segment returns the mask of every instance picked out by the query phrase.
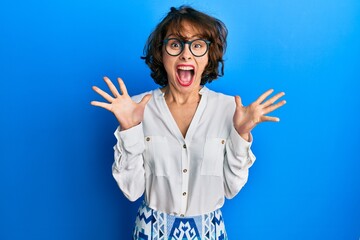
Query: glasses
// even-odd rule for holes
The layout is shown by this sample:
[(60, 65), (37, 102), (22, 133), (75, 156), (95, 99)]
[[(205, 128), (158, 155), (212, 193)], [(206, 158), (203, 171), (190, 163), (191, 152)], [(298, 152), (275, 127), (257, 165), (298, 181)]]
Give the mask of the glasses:
[(183, 51), (186, 43), (187, 44), (189, 45), (190, 52), (196, 57), (200, 57), (204, 56), (207, 52), (209, 48), (209, 46), (211, 42), (207, 40), (201, 39), (197, 39), (190, 41), (182, 41), (176, 38), (174, 38), (164, 39), (163, 44), (165, 45), (165, 49), (168, 54), (172, 56), (176, 56), (180, 55)]

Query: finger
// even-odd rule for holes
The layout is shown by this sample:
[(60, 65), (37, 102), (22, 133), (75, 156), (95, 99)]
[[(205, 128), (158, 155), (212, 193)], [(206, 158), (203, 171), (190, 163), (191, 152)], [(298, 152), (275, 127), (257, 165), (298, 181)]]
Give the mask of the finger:
[(256, 101), (259, 105), (260, 104), (270, 95), (271, 95), (271, 94), (274, 90), (272, 89), (270, 89), (268, 90), (259, 97)]
[(92, 89), (97, 93), (100, 95), (109, 102), (112, 102), (114, 100), (113, 97), (112, 97), (107, 93), (99, 88), (95, 86), (93, 86)]
[(236, 107), (242, 107), (243, 105), (242, 106), (242, 101), (240, 96), (235, 96), (235, 99)]
[(260, 122), (278, 122), (281, 120), (277, 117), (265, 116), (262, 116), (260, 120)]
[(281, 93), (278, 93), (265, 102), (263, 104), (264, 107), (267, 107), (271, 105), (275, 102), (280, 98), (284, 96), (286, 94), (283, 92), (279, 92)]
[(139, 104), (143, 105), (144, 106), (148, 103), (152, 96), (151, 94), (146, 94), (148, 95), (145, 95), (142, 99)]
[(123, 95), (128, 95), (127, 89), (126, 86), (121, 78), (118, 78), (118, 82), (120, 87), (120, 90)]
[(104, 77), (104, 80), (108, 86), (110, 90), (115, 98), (119, 96), (120, 96), (120, 95), (114, 84), (112, 82), (108, 77)]
[(106, 103), (97, 101), (91, 101), (91, 105), (104, 108), (105, 109), (109, 111), (111, 111), (111, 104)]
[(281, 107), (287, 103), (285, 102), (287, 101), (283, 100), (279, 102), (264, 109), (264, 114), (267, 114)]

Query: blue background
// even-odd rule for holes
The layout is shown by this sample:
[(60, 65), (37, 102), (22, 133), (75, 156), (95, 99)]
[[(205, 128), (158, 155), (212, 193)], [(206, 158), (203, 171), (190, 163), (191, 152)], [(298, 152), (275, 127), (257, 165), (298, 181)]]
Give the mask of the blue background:
[(111, 175), (114, 139), (113, 132), (118, 124), (110, 112), (90, 106), (90, 100), (101, 100), (90, 88), (95, 85), (105, 88), (102, 78), (105, 74), (113, 79), (119, 76), (125, 80), (130, 94), (136, 94), (156, 87), (149, 75), (149, 70), (140, 58), (146, 38), (173, 5), (189, 4), (220, 19), (228, 26), (229, 34), (224, 77), (207, 87), (231, 95), (240, 94), (244, 104), (249, 104), (268, 88), (286, 92), (287, 105), (273, 114), (281, 118), (281, 123), (264, 123), (252, 131), (255, 139), (253, 148), (258, 160), (251, 169), (248, 183), (234, 200), (226, 201), (223, 211), (230, 239), (359, 239), (360, 235), (360, 130), (359, 126), (360, 108), (360, 0), (312, 0), (292, 1), (278, 0), (232, 1), (228, 0), (186, 1), (166, 1), (154, 0), (125, 2), (112, 0), (96, 1), (92, 0), (16, 1), (1, 1), (0, 8), (0, 98), (1, 108), (0, 129), (0, 239), (129, 239), (139, 202), (131, 203), (121, 193)]

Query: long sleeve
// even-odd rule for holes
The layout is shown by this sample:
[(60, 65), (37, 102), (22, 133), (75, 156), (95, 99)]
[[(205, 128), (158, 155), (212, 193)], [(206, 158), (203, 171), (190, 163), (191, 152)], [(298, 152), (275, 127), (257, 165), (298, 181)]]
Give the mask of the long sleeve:
[(114, 147), (114, 162), (112, 168), (112, 173), (118, 185), (124, 194), (130, 201), (134, 201), (141, 197), (145, 190), (145, 177), (144, 162), (142, 154), (145, 149), (143, 127), (141, 122), (140, 124), (132, 128), (122, 131), (116, 130), (114, 134), (117, 140), (117, 143)]
[(234, 127), (231, 130), (229, 137), (226, 144), (226, 153), (224, 161), (224, 186), (225, 194), (226, 198), (233, 198), (247, 182), (249, 169), (255, 161), (255, 157), (250, 148), (253, 141), (249, 142), (245, 141), (236, 131)]

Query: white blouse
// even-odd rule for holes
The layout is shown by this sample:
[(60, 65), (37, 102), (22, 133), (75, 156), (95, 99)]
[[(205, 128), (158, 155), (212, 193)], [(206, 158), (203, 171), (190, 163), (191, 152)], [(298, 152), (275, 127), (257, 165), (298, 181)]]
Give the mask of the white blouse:
[(240, 137), (233, 126), (233, 116), (235, 109), (234, 97), (214, 92), (203, 86), (199, 93), (203, 95), (184, 139), (166, 104), (163, 93), (158, 89), (132, 97), (134, 101), (139, 102), (145, 94), (151, 93), (152, 97), (145, 108), (143, 123), (121, 132), (119, 128), (114, 132), (118, 142), (114, 147), (114, 153), (115, 161), (112, 169), (114, 177), (122, 191), (129, 200), (135, 201), (145, 193), (145, 200), (150, 208), (170, 214), (182, 216), (194, 216), (211, 212), (223, 206), (224, 202), (224, 197), (231, 198), (235, 196), (245, 184), (248, 178), (248, 169), (255, 162), (255, 157), (250, 149), (251, 143)]

